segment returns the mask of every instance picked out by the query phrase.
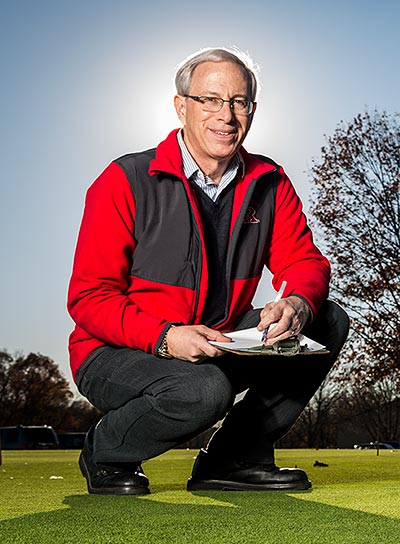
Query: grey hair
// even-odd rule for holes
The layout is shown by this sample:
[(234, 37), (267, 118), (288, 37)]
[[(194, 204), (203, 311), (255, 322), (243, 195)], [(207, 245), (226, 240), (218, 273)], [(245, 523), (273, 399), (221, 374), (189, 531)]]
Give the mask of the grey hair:
[(250, 96), (251, 100), (256, 100), (257, 96), (259, 67), (253, 62), (249, 55), (237, 49), (217, 48), (207, 48), (199, 51), (191, 55), (180, 64), (176, 73), (175, 82), (177, 93), (182, 96), (189, 93), (190, 90), (193, 72), (198, 65), (205, 62), (220, 62), (227, 61), (238, 65), (242, 70), (247, 80), (250, 91)]

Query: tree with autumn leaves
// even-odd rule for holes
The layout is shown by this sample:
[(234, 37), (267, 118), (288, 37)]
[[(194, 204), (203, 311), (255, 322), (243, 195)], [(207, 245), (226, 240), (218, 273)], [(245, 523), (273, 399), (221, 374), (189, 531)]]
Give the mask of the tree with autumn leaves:
[(350, 123), (341, 122), (332, 135), (328, 137), (319, 157), (313, 161), (310, 176), (313, 185), (310, 212), (313, 229), (323, 241), (320, 245), (332, 263), (331, 297), (342, 304), (351, 317), (350, 335), (334, 372), (319, 390), (288, 435), (284, 444), (311, 447), (335, 445), (337, 426), (348, 420), (367, 431), (371, 440), (398, 439), (400, 435), (400, 168), (400, 115), (390, 115), (376, 111), (359, 113)]
[(400, 141), (400, 116), (375, 111), (358, 114), (350, 123), (341, 123), (322, 149), (320, 158), (312, 162), (311, 177), (313, 187), (311, 212), (315, 229), (323, 233), (324, 249), (331, 261), (333, 272), (330, 294), (343, 305), (350, 315), (352, 323), (352, 331), (342, 359), (342, 368), (344, 375), (350, 373), (354, 381), (373, 382), (388, 379), (399, 383), (400, 377)]
[(0, 352), (0, 426), (29, 425), (51, 425), (58, 431), (87, 431), (92, 424), (99, 419), (100, 413), (84, 399), (74, 399), (68, 381), (61, 373), (58, 366), (51, 358), (39, 353), (31, 353), (26, 356), (20, 354), (14, 356), (4, 350)]

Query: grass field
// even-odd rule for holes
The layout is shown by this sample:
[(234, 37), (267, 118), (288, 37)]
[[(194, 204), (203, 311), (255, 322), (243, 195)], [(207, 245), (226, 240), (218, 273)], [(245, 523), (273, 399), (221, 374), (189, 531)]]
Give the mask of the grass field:
[[(151, 481), (151, 495), (138, 497), (130, 496), (120, 497), (87, 495), (85, 482), (77, 468), (78, 451), (57, 451), (3, 452), (3, 463), (0, 469), (0, 543), (41, 544), (71, 543), (78, 544), (119, 544), (125, 543), (152, 544), (223, 544), (329, 544), (400, 544), (400, 452), (381, 451), (378, 458), (375, 451), (329, 450), (277, 450), (277, 464), (281, 466), (298, 466), (305, 469), (313, 483), (313, 491), (288, 493), (274, 492), (186, 492), (185, 486), (196, 452), (185, 450), (174, 450), (146, 463), (144, 468)], [(312, 467), (315, 460), (326, 463), (329, 467)]]

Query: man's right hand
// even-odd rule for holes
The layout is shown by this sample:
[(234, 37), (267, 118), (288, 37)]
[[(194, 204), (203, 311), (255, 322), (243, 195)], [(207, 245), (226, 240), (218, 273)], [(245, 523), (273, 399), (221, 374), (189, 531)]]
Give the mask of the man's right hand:
[(198, 362), (207, 357), (217, 357), (223, 355), (223, 351), (209, 343), (209, 340), (221, 342), (229, 342), (232, 340), (225, 336), (220, 332), (209, 328), (204, 325), (191, 325), (187, 326), (172, 326), (167, 333), (167, 343), (168, 351), (173, 357), (194, 363)]

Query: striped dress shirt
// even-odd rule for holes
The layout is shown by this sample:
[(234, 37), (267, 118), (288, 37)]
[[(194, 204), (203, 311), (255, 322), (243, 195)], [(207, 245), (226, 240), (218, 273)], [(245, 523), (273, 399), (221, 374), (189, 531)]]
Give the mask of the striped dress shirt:
[(217, 185), (207, 176), (201, 170), (191, 155), (185, 144), (183, 139), (182, 130), (180, 130), (177, 135), (178, 142), (181, 150), (183, 169), (184, 173), (188, 180), (194, 181), (205, 193), (207, 196), (215, 202), (218, 197), (221, 193), (235, 178), (240, 168), (239, 176), (243, 176), (245, 167), (243, 159), (239, 152), (236, 153), (223, 175), (219, 184)]

